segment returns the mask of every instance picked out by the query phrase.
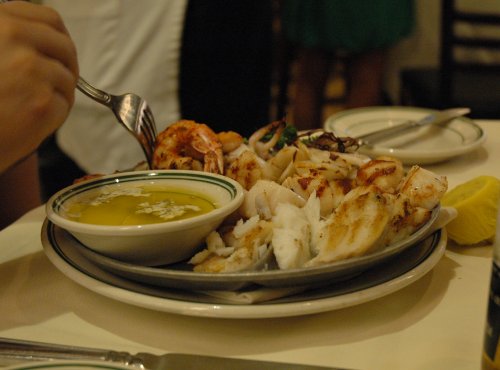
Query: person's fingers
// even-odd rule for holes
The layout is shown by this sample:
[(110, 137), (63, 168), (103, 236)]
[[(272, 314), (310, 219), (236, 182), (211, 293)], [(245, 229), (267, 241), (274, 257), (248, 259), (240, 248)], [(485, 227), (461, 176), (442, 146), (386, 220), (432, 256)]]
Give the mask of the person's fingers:
[(48, 61), (54, 65), (50, 69), (50, 80), (56, 91), (64, 96), (71, 107), (74, 103), (75, 95), (75, 90), (76, 82), (74, 76), (65, 68), (64, 68), (59, 64), (52, 61)]
[(15, 108), (10, 113), (15, 120), (27, 127), (35, 125), (42, 125), (38, 128), (32, 127), (28, 129), (34, 134), (40, 133), (42, 140), (46, 134), (50, 133), (63, 122), (69, 112), (73, 102), (74, 95), (69, 96), (58, 89), (48, 82), (46, 78), (40, 79), (34, 76), (31, 83), (27, 77), (12, 87), (12, 94), (16, 94), (16, 98), (13, 102)]
[(22, 84), (22, 81), (28, 81), (31, 86), (25, 86), (26, 89), (33, 89), (38, 86), (48, 85), (52, 89), (56, 90), (64, 96), (69, 104), (73, 105), (76, 82), (76, 77), (71, 71), (58, 60), (50, 57), (46, 56), (30, 46), (19, 44), (7, 44), (11, 46), (9, 59), (5, 61), (8, 66), (1, 69), (9, 72), (11, 76), (18, 75), (18, 85)]
[(53, 122), (58, 123), (51, 126), (50, 129), (51, 130), (49, 134), (53, 132), (58, 128), (60, 123), (64, 122), (68, 115), (71, 109), (71, 105), (63, 95), (57, 91), (53, 91), (52, 98), (46, 112), (48, 118), (49, 116), (52, 123)]
[[(20, 1), (0, 5), (4, 16), (9, 17), (9, 22), (4, 21), (3, 27), (10, 28), (6, 31), (15, 42), (25, 43), (30, 45), (40, 52), (48, 57), (59, 61), (69, 69), (74, 74), (75, 80), (78, 75), (78, 66), (75, 46), (64, 27), (64, 25), (58, 14), (50, 8), (38, 5), (30, 4), (24, 4), (23, 6), (9, 7), (9, 5), (16, 3), (25, 3)], [(22, 9), (26, 8), (30, 9), (30, 13)]]
[(76, 78), (78, 75), (78, 67), (75, 47), (71, 39), (66, 35), (59, 32), (55, 31), (45, 24), (41, 23), (32, 23), (29, 28), (21, 27), (16, 33), (17, 40), (27, 43), (31, 45), (42, 54), (50, 58), (58, 61), (68, 68)]
[(48, 84), (38, 84), (30, 89), (22, 88), (30, 84), (27, 80), (19, 85), (14, 85), (11, 93), (16, 99), (9, 99), (8, 95), (6, 99), (2, 99), (5, 103), (4, 108), (0, 117), (0, 121), (6, 123), (2, 128), (2, 134), (1, 139), (2, 145), (0, 149), (1, 156), (0, 165), (0, 173), (9, 165), (35, 150), (38, 145), (47, 137), (57, 129), (66, 119), (71, 107), (67, 99), (63, 95)]
[(3, 12), (10, 14), (17, 17), (26, 19), (27, 20), (45, 23), (62, 32), (68, 34), (68, 32), (60, 15), (53, 9), (47, 6), (32, 3), (24, 1), (9, 1), (0, 5)]
[(74, 75), (60, 63), (52, 59), (46, 58), (38, 58), (36, 61), (37, 65), (33, 65), (33, 62), (27, 62), (27, 64), (32, 63), (26, 67), (26, 68), (33, 79), (37, 79), (42, 83), (44, 82), (52, 86), (54, 90), (62, 95), (71, 106), (74, 102), (75, 88), (75, 84), (76, 84)]

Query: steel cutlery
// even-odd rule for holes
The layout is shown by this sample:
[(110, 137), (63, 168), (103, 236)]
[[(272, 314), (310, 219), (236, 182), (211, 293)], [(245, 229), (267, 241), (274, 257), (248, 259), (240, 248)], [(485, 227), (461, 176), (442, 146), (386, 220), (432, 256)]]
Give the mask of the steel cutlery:
[(127, 365), (132, 368), (154, 370), (188, 370), (192, 369), (215, 370), (235, 369), (242, 370), (264, 370), (268, 369), (277, 370), (343, 370), (336, 367), (325, 367), (265, 361), (198, 355), (174, 353), (170, 353), (162, 355), (155, 355), (148, 353), (142, 353), (132, 354), (124, 352), (46, 343), (4, 338), (0, 338), (0, 365), (10, 365), (23, 362), (55, 360), (87, 360), (109, 362), (122, 365)]
[(136, 94), (129, 93), (121, 95), (113, 95), (96, 88), (88, 83), (83, 78), (79, 77), (77, 84), (77, 89), (95, 101), (110, 108), (113, 112), (118, 120), (139, 142), (143, 150), (150, 168), (152, 168), (152, 159), (155, 146), (155, 142), (157, 134), (155, 121), (151, 109), (145, 100)]
[(372, 145), (378, 142), (412, 130), (433, 124), (434, 125), (447, 122), (453, 119), (470, 113), (470, 108), (453, 108), (432, 113), (419, 120), (408, 120), (401, 124), (355, 137), (358, 141), (359, 145)]

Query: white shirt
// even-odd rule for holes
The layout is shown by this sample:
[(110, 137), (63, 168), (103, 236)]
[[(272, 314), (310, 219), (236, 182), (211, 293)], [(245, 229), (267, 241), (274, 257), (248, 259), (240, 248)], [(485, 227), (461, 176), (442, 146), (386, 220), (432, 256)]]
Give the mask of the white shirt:
[[(180, 50), (187, 0), (91, 0), (79, 1), (57, 0), (45, 0), (44, 4), (51, 6), (60, 13), (77, 47), (81, 76), (94, 86), (115, 95), (132, 92), (144, 98), (152, 108), (159, 133), (167, 126), (180, 118), (178, 86)], [(142, 149), (134, 137), (122, 126), (118, 123), (111, 110), (95, 102), (77, 91), (75, 104), (66, 122), (57, 132), (57, 141), (62, 150), (76, 162), (80, 167), (89, 173), (112, 173), (118, 170), (130, 169), (145, 159)]]

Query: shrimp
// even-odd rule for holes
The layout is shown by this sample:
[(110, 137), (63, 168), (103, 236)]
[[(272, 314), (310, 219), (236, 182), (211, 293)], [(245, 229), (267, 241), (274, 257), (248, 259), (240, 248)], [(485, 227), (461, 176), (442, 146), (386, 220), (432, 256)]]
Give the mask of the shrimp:
[(232, 152), (242, 145), (244, 141), (243, 137), (241, 135), (236, 132), (232, 131), (224, 131), (217, 133), (218, 138), (220, 141), (222, 145), (222, 149), (224, 154)]
[(157, 169), (189, 169), (202, 170), (206, 172), (217, 173), (222, 174), (224, 167), (222, 144), (217, 136), (207, 125), (188, 120), (181, 120), (168, 127), (162, 132), (157, 137), (155, 150), (153, 156), (153, 167)]

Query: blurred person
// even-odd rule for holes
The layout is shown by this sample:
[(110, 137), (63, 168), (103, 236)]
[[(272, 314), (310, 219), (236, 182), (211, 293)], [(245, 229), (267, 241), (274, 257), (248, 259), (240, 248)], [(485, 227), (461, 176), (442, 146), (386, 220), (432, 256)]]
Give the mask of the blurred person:
[(207, 124), (216, 131), (234, 130), (247, 137), (257, 129), (269, 123), (270, 112), (273, 34), (272, 24), (273, 20), (272, 0), (210, 0), (189, 0), (186, 16), (182, 42), (180, 72), (180, 103), (182, 117), (199, 121)]
[(317, 0), (313, 1), (301, 0), (283, 0), (283, 27), (286, 38), (296, 50), (297, 68), (295, 96), (292, 109), (294, 124), (300, 129), (318, 128), (322, 126), (323, 97), (330, 70), (337, 57), (345, 59), (347, 91), (344, 109), (383, 104), (382, 90), (384, 70), (388, 48), (411, 33), (414, 21), (412, 0)]
[[(105, 91), (117, 95), (127, 92), (133, 92), (144, 98), (152, 108), (159, 133), (181, 117), (205, 123), (217, 131), (232, 129), (250, 131), (250, 127), (258, 127), (267, 123), (270, 97), (271, 53), (271, 1), (233, 0), (142, 0), (87, 0), (83, 2), (70, 2), (66, 0), (44, 0), (45, 4), (50, 5), (60, 12), (78, 48), (81, 74), (88, 82)], [(66, 123), (41, 151), (41, 176), (47, 196), (84, 174), (109, 173), (132, 168), (145, 159), (142, 150), (131, 134), (118, 124), (112, 112), (82, 94), (78, 94), (74, 107)], [(68, 176), (53, 182), (55, 172), (61, 172), (61, 167)]]
[(2, 105), (0, 112), (0, 191), (2, 202), (0, 209), (0, 228), (4, 227), (30, 209), (40, 204), (40, 200), (35, 151), (41, 142), (60, 126), (66, 118), (74, 102), (74, 91), (78, 74), (78, 67), (75, 47), (58, 13), (46, 7), (18, 1), (0, 4), (0, 76), (0, 101)]

